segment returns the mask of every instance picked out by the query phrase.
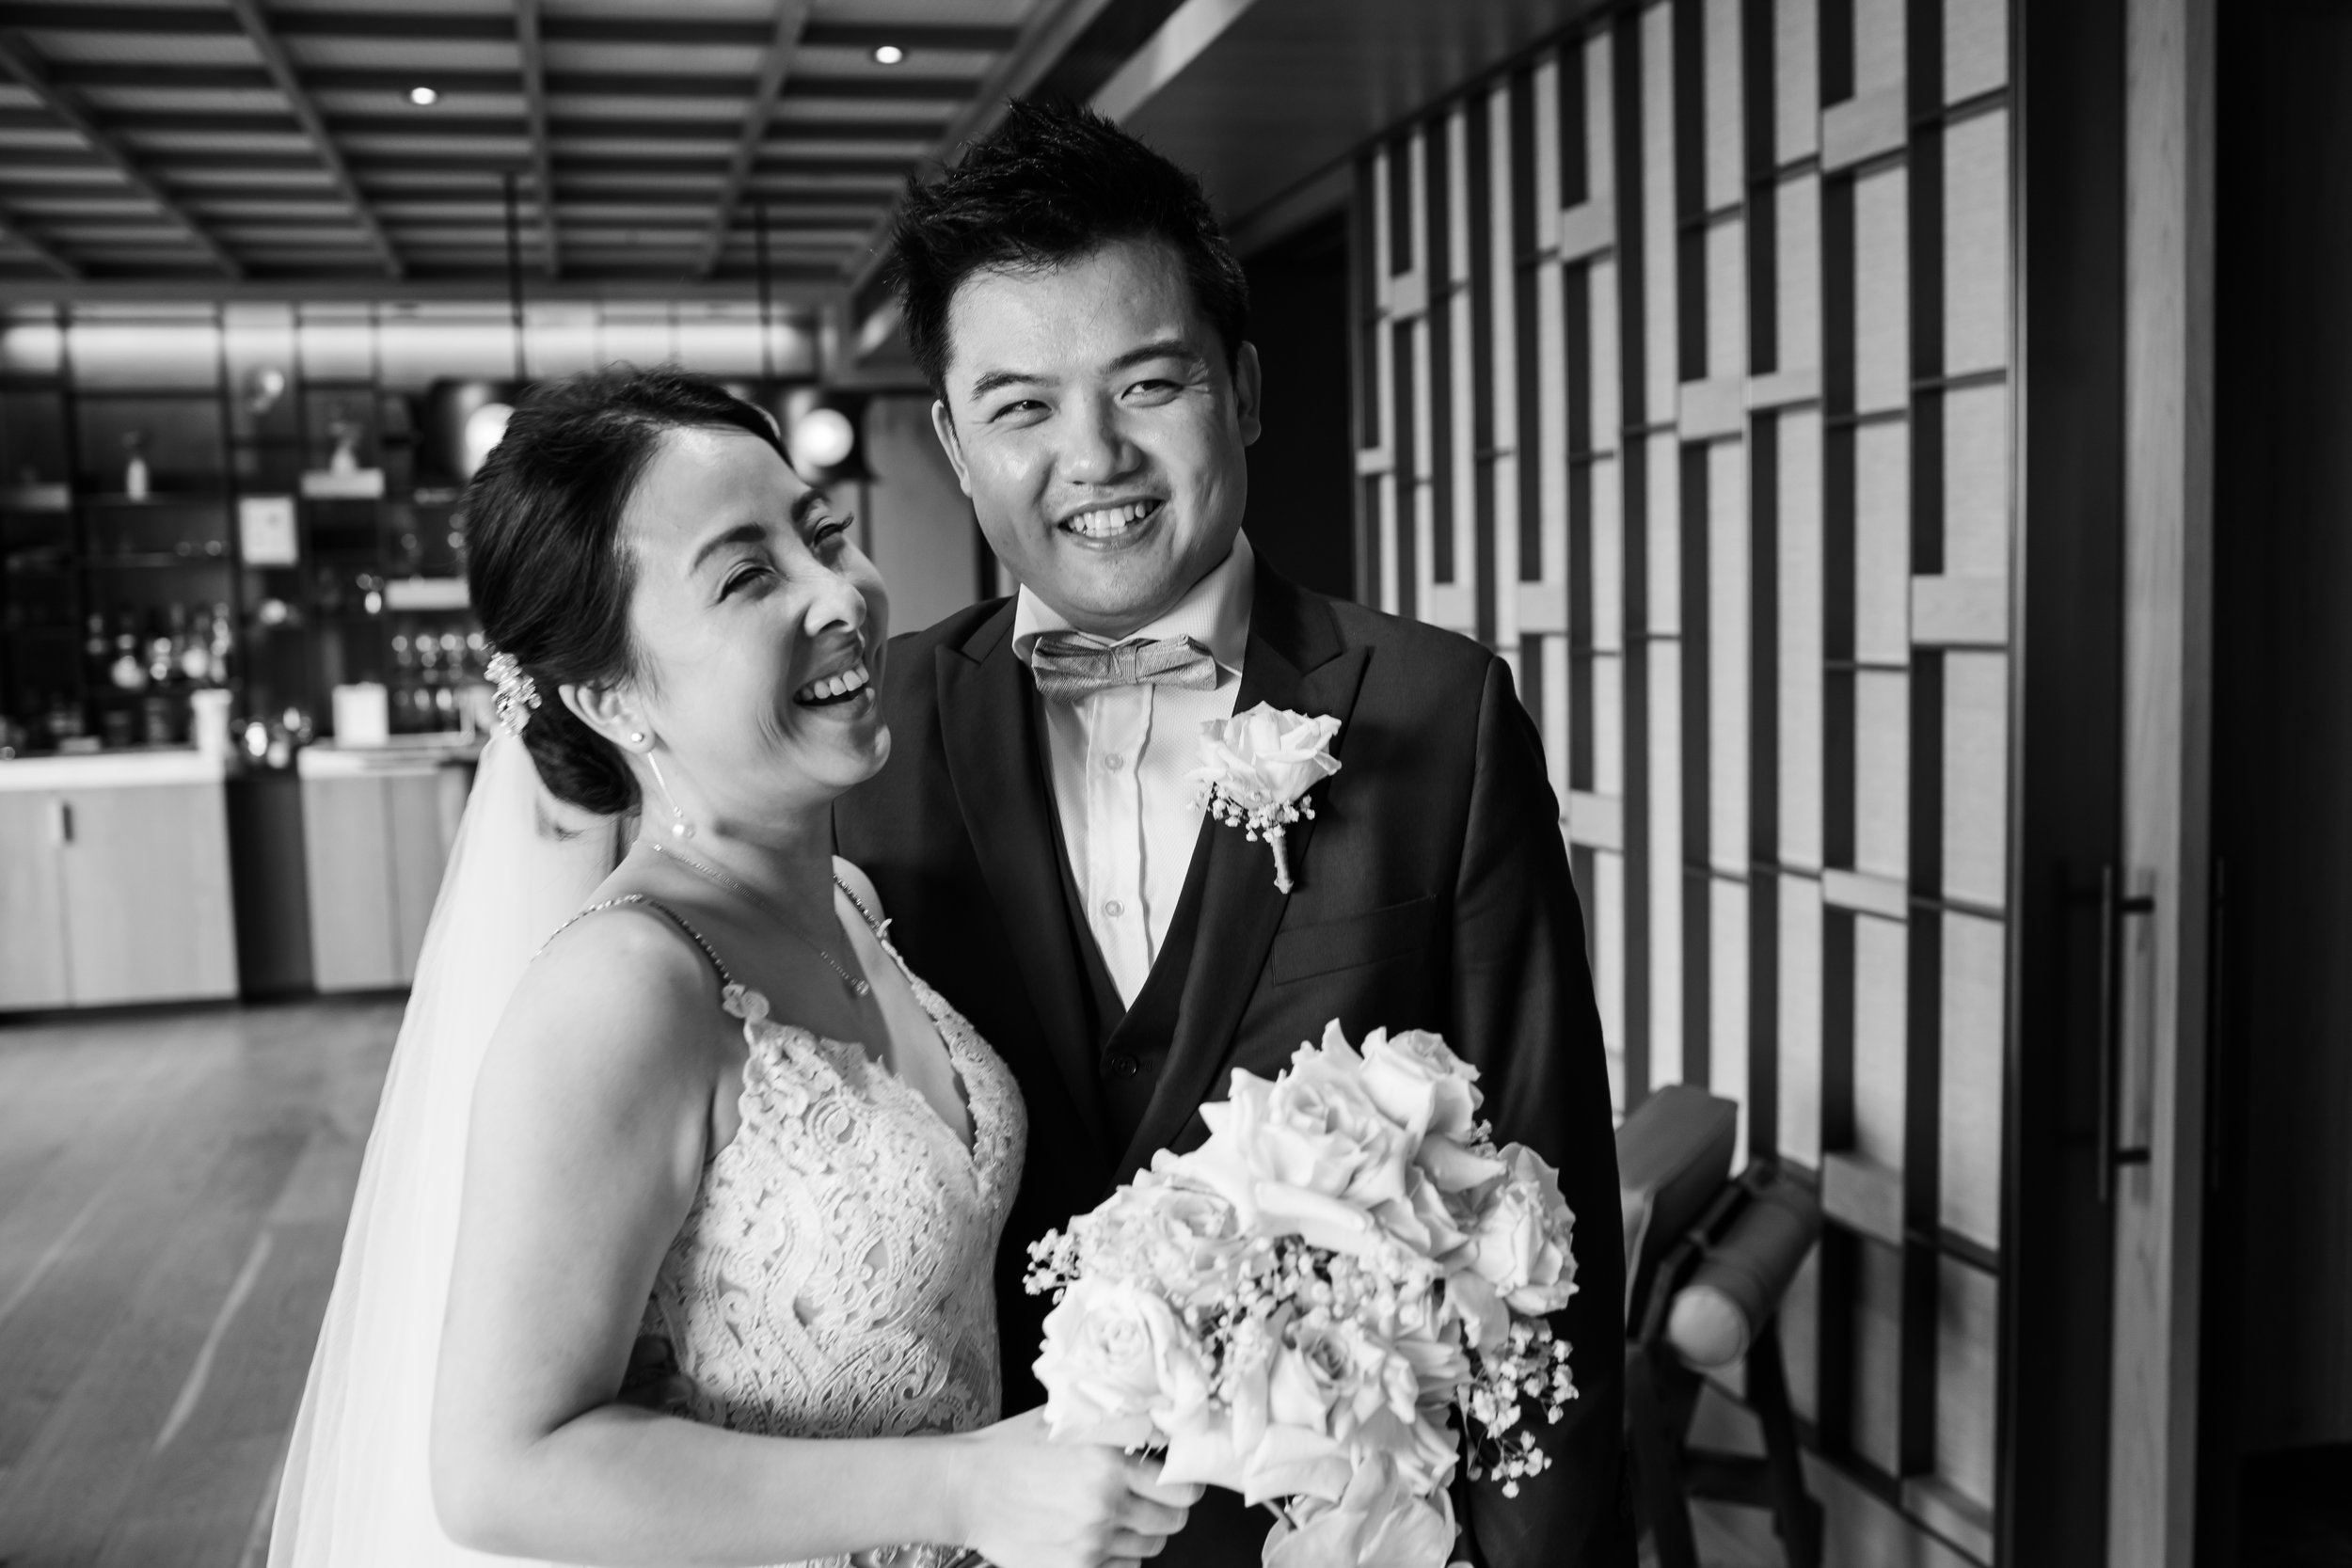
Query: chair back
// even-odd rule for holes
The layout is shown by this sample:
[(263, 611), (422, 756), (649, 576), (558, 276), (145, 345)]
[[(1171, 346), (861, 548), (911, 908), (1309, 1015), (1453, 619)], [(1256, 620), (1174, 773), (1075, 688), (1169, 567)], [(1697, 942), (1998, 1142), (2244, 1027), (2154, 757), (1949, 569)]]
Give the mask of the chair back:
[(1674, 1085), (1653, 1091), (1616, 1131), (1627, 1267), (1626, 1310), (1629, 1335), (1638, 1331), (1637, 1304), (1645, 1301), (1659, 1260), (1701, 1216), (1729, 1179), (1737, 1134), (1737, 1104), (1690, 1085)]

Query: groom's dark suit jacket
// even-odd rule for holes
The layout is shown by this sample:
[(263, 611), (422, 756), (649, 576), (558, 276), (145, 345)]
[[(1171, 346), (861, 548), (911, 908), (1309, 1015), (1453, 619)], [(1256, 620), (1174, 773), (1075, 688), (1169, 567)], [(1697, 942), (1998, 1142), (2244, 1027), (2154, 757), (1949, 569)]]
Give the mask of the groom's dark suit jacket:
[[(1029, 1243), (1096, 1203), (1164, 1147), (1186, 1150), (1205, 1137), (1200, 1104), (1224, 1097), (1234, 1068), (1271, 1077), (1335, 1016), (1354, 1039), (1372, 1027), (1435, 1029), (1477, 1068), (1498, 1138), (1524, 1142), (1556, 1165), (1576, 1222), (1577, 1296), (1556, 1322), (1571, 1341), (1579, 1397), (1556, 1427), (1529, 1411), (1553, 1468), (1506, 1501), (1489, 1484), (1469, 1490), (1475, 1558), (1502, 1568), (1633, 1561), (1620, 1498), (1623, 1258), (1610, 1095), (1581, 924), (1539, 742), (1502, 662), (1470, 640), (1299, 590), (1259, 564), (1236, 712), (1259, 704), (1341, 719), (1340, 772), (1315, 793), (1317, 816), (1288, 832), (1295, 891), (1277, 893), (1267, 846), (1207, 821), (1162, 961), (1123, 1022), (1076, 902), (1060, 843), (1034, 685), (1012, 647), (1013, 602), (982, 603), (890, 644), (882, 698), (894, 746), (884, 769), (837, 806), (838, 848), (875, 882), (906, 958), (991, 1040), (1019, 1077), (1031, 1122), (1025, 1174), (996, 1265), (1008, 1412), (1042, 1401), (1029, 1370), (1047, 1304), (1021, 1289)], [(1213, 1492), (1161, 1562), (1254, 1565), (1269, 1517)]]

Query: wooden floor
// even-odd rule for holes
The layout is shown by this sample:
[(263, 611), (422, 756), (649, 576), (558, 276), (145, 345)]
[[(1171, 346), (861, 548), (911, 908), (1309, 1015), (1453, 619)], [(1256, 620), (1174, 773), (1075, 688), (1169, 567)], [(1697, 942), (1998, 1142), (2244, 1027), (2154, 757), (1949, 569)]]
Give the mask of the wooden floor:
[(372, 1000), (0, 1023), (0, 1568), (243, 1568), (262, 1561), (278, 1472), (335, 1268), (362, 1151), (401, 1013), (398, 1001)]

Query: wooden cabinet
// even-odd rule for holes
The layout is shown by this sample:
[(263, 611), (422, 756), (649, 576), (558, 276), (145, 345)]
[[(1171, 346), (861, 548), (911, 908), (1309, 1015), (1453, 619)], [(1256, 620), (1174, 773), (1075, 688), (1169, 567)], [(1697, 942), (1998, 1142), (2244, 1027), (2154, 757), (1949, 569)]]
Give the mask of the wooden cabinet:
[(59, 865), (64, 802), (43, 792), (0, 792), (0, 1010), (62, 1006), (71, 1001)]
[(65, 800), (68, 838), (60, 858), (72, 995), (77, 1005), (232, 997), (237, 993), (236, 959), (224, 789), (216, 784), (102, 788), (76, 792)]
[(224, 785), (217, 767), (167, 756), (8, 764), (12, 774), (0, 783), (0, 1008), (12, 1009), (234, 997), (237, 969)]
[(470, 780), (470, 768), (462, 762), (414, 761), (390, 766), (327, 771), (333, 753), (321, 751), (315, 773), (310, 752), (304, 754), (303, 808), (314, 984), (320, 991), (387, 989), (411, 981)]

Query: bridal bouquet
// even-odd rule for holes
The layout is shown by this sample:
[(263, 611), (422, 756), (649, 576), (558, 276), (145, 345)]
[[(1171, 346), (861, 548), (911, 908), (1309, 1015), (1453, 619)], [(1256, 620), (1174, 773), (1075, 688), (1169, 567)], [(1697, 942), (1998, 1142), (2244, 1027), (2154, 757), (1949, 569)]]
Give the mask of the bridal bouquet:
[(1031, 1292), (1056, 1294), (1037, 1368), (1056, 1436), (1164, 1450), (1164, 1478), (1228, 1486), (1279, 1515), (1263, 1551), (1264, 1568), (1443, 1568), (1456, 1531), (1447, 1487), (1467, 1444), (1470, 1475), (1500, 1478), (1506, 1496), (1547, 1465), (1532, 1433), (1519, 1426), (1523, 1398), (1556, 1420), (1574, 1390), (1566, 1346), (1542, 1320), (1573, 1294), (1572, 1222), (1552, 1169), (1521, 1145), (1496, 1147), (1479, 1111), (1478, 1074), (1434, 1034), (1373, 1032), (1353, 1049), (1335, 1022), (1272, 1081), (1236, 1069), (1229, 1100), (1202, 1108), (1212, 1135), (1191, 1154), (1158, 1153), (1150, 1169), (1032, 1249)]

